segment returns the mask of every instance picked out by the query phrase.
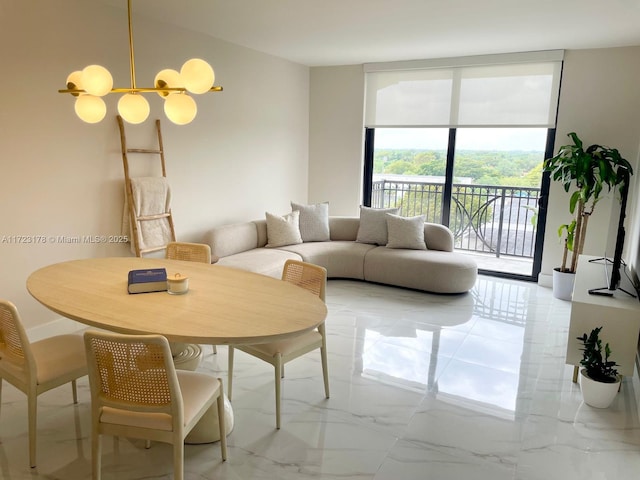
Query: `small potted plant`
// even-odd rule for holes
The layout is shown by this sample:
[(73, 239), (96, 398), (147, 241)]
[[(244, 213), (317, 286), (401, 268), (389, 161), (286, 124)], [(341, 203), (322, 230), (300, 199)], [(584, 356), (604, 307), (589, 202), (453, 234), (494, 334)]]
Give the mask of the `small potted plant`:
[[(574, 217), (574, 221), (567, 225), (562, 225), (559, 230), (560, 236), (566, 228), (567, 238), (571, 237), (571, 245), (569, 249), (572, 253), (568, 268), (563, 263), (562, 270), (567, 273), (575, 274), (578, 258), (583, 250), (589, 218), (593, 213), (596, 205), (604, 192), (623, 185), (625, 177), (618, 168), (627, 169), (630, 176), (633, 172), (630, 163), (622, 157), (617, 149), (596, 144), (585, 147), (576, 133), (572, 132), (567, 135), (572, 139), (573, 144), (561, 146), (556, 155), (544, 161), (543, 170), (550, 173), (552, 180), (561, 182), (565, 191), (571, 193), (569, 201), (569, 211)], [(574, 275), (570, 276), (572, 290)]]
[(580, 383), (584, 401), (591, 406), (599, 408), (607, 408), (613, 401), (619, 389), (621, 380), (616, 368), (617, 363), (610, 360), (611, 350), (607, 342), (603, 348), (602, 340), (598, 337), (603, 327), (598, 327), (593, 329), (589, 335), (585, 333), (576, 339), (582, 343), (583, 358), (580, 363), (583, 368), (581, 370)]

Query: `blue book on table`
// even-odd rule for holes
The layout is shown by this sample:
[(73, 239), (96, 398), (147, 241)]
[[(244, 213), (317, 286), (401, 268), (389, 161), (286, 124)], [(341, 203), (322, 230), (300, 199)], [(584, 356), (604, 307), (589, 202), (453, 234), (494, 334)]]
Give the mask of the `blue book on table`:
[(143, 293), (163, 291), (167, 291), (167, 274), (165, 268), (154, 268), (150, 269), (129, 270), (128, 277), (128, 293)]

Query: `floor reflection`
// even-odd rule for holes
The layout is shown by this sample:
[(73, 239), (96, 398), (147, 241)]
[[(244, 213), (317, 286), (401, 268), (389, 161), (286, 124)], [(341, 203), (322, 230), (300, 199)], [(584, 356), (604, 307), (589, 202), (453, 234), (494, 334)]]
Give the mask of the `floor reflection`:
[(364, 377), (419, 392), (428, 392), (443, 400), (485, 410), (491, 407), (499, 417), (513, 416), (516, 409), (523, 365), (528, 365), (526, 334), (527, 324), (536, 322), (528, 310), (535, 305), (534, 291), (529, 284), (518, 282), (510, 283), (489, 277), (481, 277), (470, 294), (440, 302), (427, 296), (432, 302), (418, 314), (412, 306), (400, 301), (396, 303), (397, 317), (390, 322), (386, 314), (378, 316), (370, 314), (356, 316), (355, 366), (357, 371)]

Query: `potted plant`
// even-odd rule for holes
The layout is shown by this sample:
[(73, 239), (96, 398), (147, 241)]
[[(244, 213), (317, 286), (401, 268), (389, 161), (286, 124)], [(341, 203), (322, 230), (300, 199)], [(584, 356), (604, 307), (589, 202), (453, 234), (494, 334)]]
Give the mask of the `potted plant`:
[(565, 300), (571, 300), (575, 277), (575, 273), (567, 267), (568, 253), (574, 251), (574, 247), (576, 220), (574, 219), (571, 223), (561, 225), (558, 230), (558, 237), (563, 238), (563, 253), (561, 266), (554, 269), (553, 274), (553, 293), (554, 297)]
[(578, 257), (582, 252), (586, 236), (588, 222), (605, 188), (608, 193), (613, 187), (622, 187), (625, 177), (619, 167), (627, 169), (630, 176), (633, 172), (630, 163), (622, 157), (617, 149), (595, 144), (585, 148), (582, 141), (574, 131), (567, 135), (573, 140), (572, 144), (561, 146), (556, 155), (544, 161), (543, 170), (549, 172), (553, 180), (561, 182), (565, 191), (571, 193), (569, 201), (569, 211), (574, 217), (574, 221), (560, 227), (559, 232), (561, 236), (566, 230), (565, 255), (567, 250), (572, 252), (570, 264), (567, 268), (565, 256), (561, 270), (574, 275), (577, 265)]
[(580, 383), (584, 401), (591, 406), (599, 408), (606, 408), (611, 404), (619, 390), (621, 379), (616, 369), (617, 363), (610, 360), (611, 350), (608, 343), (602, 346), (602, 340), (598, 337), (603, 327), (596, 327), (589, 335), (585, 333), (576, 339), (582, 343), (583, 357), (579, 364), (585, 368), (581, 369)]

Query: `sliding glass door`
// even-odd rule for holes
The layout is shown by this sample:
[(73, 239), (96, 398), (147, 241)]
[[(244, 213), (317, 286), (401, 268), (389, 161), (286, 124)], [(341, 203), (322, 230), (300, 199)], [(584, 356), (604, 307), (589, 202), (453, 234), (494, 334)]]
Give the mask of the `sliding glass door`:
[(380, 208), (392, 206), (399, 207), (403, 216), (425, 215), (426, 221), (448, 225), (454, 233), (456, 251), (474, 256), (482, 272), (536, 281), (540, 269), (545, 216), (545, 202), (549, 181), (543, 181), (542, 161), (552, 155), (554, 129), (539, 128), (377, 128), (367, 130), (365, 169), (365, 204)]

